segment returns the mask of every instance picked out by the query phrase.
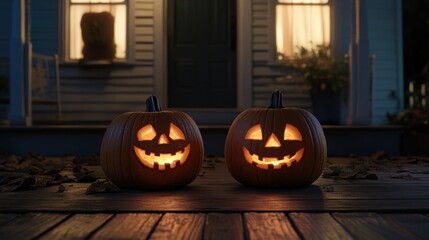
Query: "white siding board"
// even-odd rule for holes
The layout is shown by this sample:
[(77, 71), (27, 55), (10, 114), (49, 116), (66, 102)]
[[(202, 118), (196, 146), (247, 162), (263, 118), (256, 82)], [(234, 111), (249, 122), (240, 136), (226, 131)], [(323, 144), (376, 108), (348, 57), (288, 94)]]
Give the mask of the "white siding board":
[(144, 3), (136, 4), (138, 5), (134, 8), (137, 10), (152, 10), (152, 11), (154, 10), (154, 6), (153, 2), (142, 2)]
[(152, 27), (144, 27), (138, 26), (136, 27), (135, 28), (134, 33), (137, 35), (153, 35), (154, 33), (154, 28)]
[(152, 18), (136, 18), (134, 21), (135, 25), (138, 26), (153, 26), (154, 22), (154, 19)]
[(139, 35), (135, 36), (135, 38), (136, 44), (143, 43), (153, 43), (154, 41), (154, 36), (152, 35)]
[(136, 9), (135, 12), (136, 16), (139, 16), (136, 18), (147, 17), (153, 17), (154, 15), (154, 11), (152, 10), (146, 10)]
[(147, 50), (145, 51), (149, 50), (153, 51), (154, 49), (154, 44), (138, 44), (135, 46), (135, 50), (137, 51), (142, 50)]

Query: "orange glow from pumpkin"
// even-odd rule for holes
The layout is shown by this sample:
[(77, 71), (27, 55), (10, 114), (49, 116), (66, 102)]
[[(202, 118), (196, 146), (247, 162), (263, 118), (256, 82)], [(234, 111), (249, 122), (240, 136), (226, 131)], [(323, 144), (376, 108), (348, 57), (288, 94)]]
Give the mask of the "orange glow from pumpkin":
[(294, 126), (290, 124), (286, 124), (286, 125), (284, 133), (284, 140), (293, 140), (302, 141), (302, 136), (299, 130)]
[(191, 147), (189, 143), (184, 149), (183, 151), (179, 151), (173, 154), (171, 153), (162, 153), (158, 155), (160, 156), (156, 156), (155, 153), (146, 154), (145, 151), (135, 146), (134, 145), (134, 150), (137, 156), (142, 163), (146, 166), (153, 169), (156, 165), (158, 166), (158, 170), (162, 171), (166, 170), (166, 169), (168, 165), (170, 169), (174, 169), (178, 164), (183, 165), (186, 161), (190, 152)]
[(159, 139), (158, 142), (158, 144), (168, 144), (169, 142), (167, 136), (164, 134), (162, 134)]
[[(304, 152), (304, 147), (300, 148), (293, 156), (289, 155), (284, 156), (268, 157), (260, 156), (257, 154), (251, 154), (249, 150), (245, 147), (243, 147), (243, 154), (246, 160), (249, 164), (256, 165), (258, 168), (267, 170), (272, 169), (279, 169), (284, 166), (290, 167), (293, 162), (298, 162), (302, 159)], [(296, 127), (291, 124), (286, 124), (284, 132), (284, 140), (291, 141), (302, 141), (302, 136), (300, 132)], [(255, 140), (262, 140), (263, 136), (261, 127), (260, 123), (250, 128), (246, 134), (244, 139)], [(281, 147), (281, 143), (274, 133), (272, 133), (265, 144), (265, 148)]]
[(138, 131), (137, 135), (137, 139), (140, 141), (147, 141), (151, 140), (156, 136), (156, 132), (151, 124), (147, 124), (149, 125), (146, 125)]
[(249, 164), (255, 164), (256, 166), (257, 167), (261, 169), (268, 170), (269, 170), (271, 166), (273, 169), (279, 169), (283, 166), (285, 165), (289, 168), (293, 162), (298, 162), (301, 160), (304, 153), (304, 146), (300, 149), (292, 156), (289, 155), (280, 157), (281, 158), (273, 157), (260, 157), (259, 155), (255, 154), (250, 154), (249, 150), (245, 147), (243, 147), (243, 153), (246, 160)]
[(254, 140), (262, 140), (263, 136), (262, 133), (261, 126), (262, 125), (258, 124), (250, 128), (246, 134), (245, 139)]
[(170, 130), (169, 137), (174, 140), (185, 140), (185, 137), (183, 133), (180, 129), (180, 128), (175, 125), (172, 123), (170, 123)]
[[(183, 165), (187, 158), (189, 154), (190, 150), (190, 144), (188, 144), (183, 150), (172, 153), (163, 153), (155, 154), (154, 152), (150, 152), (146, 155), (146, 151), (135, 146), (134, 145), (134, 150), (136, 155), (141, 162), (146, 166), (150, 168), (154, 168), (157, 166), (158, 170), (163, 171), (167, 169), (168, 165), (170, 169), (174, 169), (178, 164)], [(166, 144), (170, 144), (170, 141), (173, 140), (185, 140), (184, 133), (177, 126), (170, 122), (169, 136), (170, 140), (168, 138), (166, 134), (161, 134), (158, 140), (158, 145)], [(150, 124), (148, 124), (143, 127), (137, 132), (137, 139), (140, 141), (150, 141), (154, 139), (157, 134), (155, 128)]]
[(278, 139), (275, 135), (276, 134), (272, 133), (267, 141), (265, 145), (265, 147), (280, 147), (281, 145), (280, 141)]

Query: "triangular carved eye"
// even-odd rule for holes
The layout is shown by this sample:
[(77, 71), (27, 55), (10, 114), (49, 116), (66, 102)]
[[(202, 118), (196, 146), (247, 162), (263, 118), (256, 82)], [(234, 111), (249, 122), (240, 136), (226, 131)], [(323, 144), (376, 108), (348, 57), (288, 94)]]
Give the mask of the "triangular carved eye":
[(245, 139), (254, 140), (262, 140), (263, 138), (262, 130), (261, 129), (261, 125), (259, 124), (252, 126), (247, 132), (245, 136)]
[(179, 127), (178, 127), (172, 123), (170, 123), (170, 127), (169, 136), (172, 140), (185, 140), (185, 137), (183, 133)]
[(284, 140), (293, 140), (302, 141), (302, 136), (299, 130), (294, 126), (290, 124), (286, 124), (284, 134)]
[(149, 125), (146, 125), (138, 131), (137, 136), (138, 140), (141, 141), (149, 141), (153, 139), (156, 135), (156, 131), (155, 130), (151, 124), (147, 124)]

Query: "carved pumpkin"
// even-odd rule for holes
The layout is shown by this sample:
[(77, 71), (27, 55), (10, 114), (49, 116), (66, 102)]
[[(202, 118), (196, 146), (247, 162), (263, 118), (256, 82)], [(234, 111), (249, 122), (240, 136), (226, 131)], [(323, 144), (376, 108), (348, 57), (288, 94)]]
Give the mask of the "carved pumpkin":
[(187, 185), (195, 179), (201, 167), (204, 155), (202, 138), (197, 126), (190, 116), (182, 112), (174, 111), (161, 111), (155, 96), (150, 96), (146, 103), (146, 112), (130, 112), (122, 114), (113, 120), (105, 133), (101, 147), (100, 158), (102, 167), (108, 179), (121, 187), (141, 189), (155, 189), (179, 187)]
[(249, 109), (239, 114), (230, 127), (225, 144), (225, 156), (228, 168), (232, 176), (244, 185), (266, 187), (300, 187), (309, 185), (317, 179), (322, 172), (327, 152), (326, 141), (320, 124), (312, 114), (302, 109), (294, 108), (283, 108), (282, 103), (282, 93), (276, 89), (272, 95), (270, 108)]

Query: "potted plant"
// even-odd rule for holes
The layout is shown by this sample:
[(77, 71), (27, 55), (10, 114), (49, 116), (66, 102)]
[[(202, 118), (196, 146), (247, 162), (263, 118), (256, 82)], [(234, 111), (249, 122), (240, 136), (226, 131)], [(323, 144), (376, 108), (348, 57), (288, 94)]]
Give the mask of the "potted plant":
[(336, 59), (331, 53), (330, 47), (326, 45), (318, 45), (312, 49), (308, 49), (304, 47), (300, 47), (298, 53), (291, 59), (286, 59), (282, 61), (287, 67), (295, 69), (306, 79), (312, 102), (312, 111), (322, 124), (339, 124), (340, 114), (340, 90), (346, 87), (349, 77), (349, 73), (348, 62), (344, 59)]
[(395, 125), (402, 125), (404, 128), (404, 132), (402, 136), (402, 154), (409, 155), (429, 155), (429, 150), (427, 147), (429, 140), (429, 109), (414, 108), (412, 109), (406, 109), (398, 113), (394, 114), (389, 114), (387, 115), (389, 123)]

